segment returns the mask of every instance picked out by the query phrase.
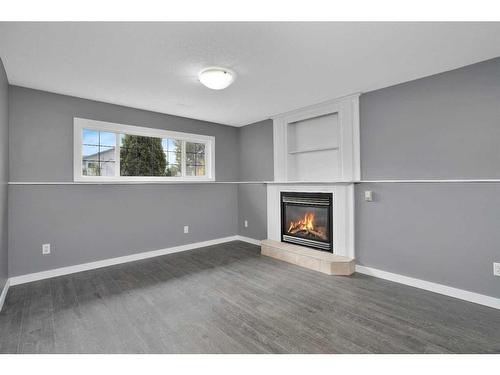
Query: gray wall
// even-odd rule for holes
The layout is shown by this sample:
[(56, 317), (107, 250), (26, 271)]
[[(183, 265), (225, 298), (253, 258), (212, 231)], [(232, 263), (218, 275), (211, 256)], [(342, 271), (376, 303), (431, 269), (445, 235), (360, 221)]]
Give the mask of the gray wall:
[(248, 125), (240, 128), (239, 139), (240, 150), (239, 155), (240, 159), (239, 166), (239, 177), (240, 181), (271, 181), (274, 179), (273, 150), (273, 124), (272, 120), (266, 120), (260, 122)]
[(499, 150), (500, 130), (500, 58), (498, 58), (455, 70), (365, 94), (360, 97), (361, 141), (361, 157), (362, 179), (431, 179), (500, 178), (500, 154)]
[[(273, 167), (273, 127), (272, 120), (266, 120), (260, 122), (241, 127), (239, 136), (240, 148), (239, 176), (241, 181), (272, 181), (274, 178)], [(238, 226), (238, 234), (248, 237), (261, 240), (267, 238), (267, 192), (266, 185), (262, 184), (242, 184), (238, 186), (238, 213), (239, 217)], [(248, 222), (248, 227), (243, 226), (246, 219)]]
[[(500, 59), (495, 59), (449, 72), (361, 95), (361, 154), (363, 179), (455, 179), (500, 178)], [(424, 184), (412, 183), (368, 184), (364, 183), (356, 186), (356, 255), (359, 264), (484, 294), (500, 298), (500, 278), (493, 276), (492, 262), (500, 262), (500, 183), (436, 183)], [(363, 190), (373, 190), (376, 197), (373, 203), (363, 202)]]
[[(259, 240), (267, 239), (267, 185), (263, 184), (239, 184), (238, 189), (238, 234), (244, 236)], [(248, 227), (243, 226), (246, 219), (248, 222)]]
[(2, 60), (0, 58), (0, 294), (8, 277), (8, 219), (7, 215), (8, 207), (8, 182), (9, 178), (8, 145), (8, 81)]
[(73, 181), (73, 117), (78, 117), (124, 124), (164, 129), (215, 136), (216, 181), (234, 181), (238, 179), (239, 156), (238, 152), (239, 134), (238, 128), (120, 106), (14, 86), (10, 86), (9, 94), (10, 100), (10, 181)]
[[(185, 184), (177, 185), (11, 185), (9, 189), (9, 275), (13, 276), (113, 257), (234, 235), (238, 232), (237, 186), (230, 184)], [(216, 180), (237, 180), (239, 165), (239, 129), (231, 127), (124, 107), (18, 87), (9, 86), (10, 160), (11, 181), (72, 181), (73, 129), (73, 116), (127, 124), (197, 133), (215, 136), (216, 154)], [(55, 247), (51, 256), (41, 256), (42, 243), (50, 243)], [(183, 234), (183, 225), (190, 225), (190, 235)]]
[[(190, 243), (235, 235), (237, 231), (237, 187), (231, 184), (151, 185), (87, 185), (25, 186), (11, 185), (9, 197), (10, 207), (10, 235), (9, 274), (13, 276), (98, 260)], [(53, 247), (51, 256), (41, 256), (41, 243), (51, 243)], [(190, 234), (183, 234), (183, 225), (190, 225)]]
[[(356, 255), (358, 264), (421, 279), (500, 298), (500, 278), (493, 275), (493, 262), (500, 262), (500, 185), (496, 183), (476, 183), (442, 184), (429, 183), (413, 184), (361, 184), (356, 186)], [(374, 202), (364, 202), (363, 197), (364, 190), (372, 190), (376, 193)]]

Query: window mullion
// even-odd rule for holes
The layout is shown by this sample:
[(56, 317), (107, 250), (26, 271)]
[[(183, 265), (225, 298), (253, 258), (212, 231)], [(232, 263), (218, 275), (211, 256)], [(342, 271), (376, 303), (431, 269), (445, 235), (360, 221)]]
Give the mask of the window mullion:
[(186, 142), (184, 139), (181, 144), (181, 176), (184, 177), (186, 176)]
[(116, 137), (115, 146), (115, 177), (119, 177), (120, 175), (120, 144), (121, 134), (119, 133), (114, 133), (116, 134), (115, 139)]
[(204, 144), (205, 149), (204, 156), (204, 177), (211, 177), (211, 162), (212, 164), (211, 155), (211, 144), (207, 142), (205, 143)]

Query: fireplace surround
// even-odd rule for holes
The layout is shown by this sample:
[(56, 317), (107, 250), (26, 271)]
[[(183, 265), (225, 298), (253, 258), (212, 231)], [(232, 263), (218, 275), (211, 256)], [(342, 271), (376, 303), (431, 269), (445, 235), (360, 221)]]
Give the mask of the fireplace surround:
[(332, 208), (333, 200), (332, 193), (289, 192), (281, 192), (280, 196), (281, 206), (281, 241), (296, 244), (329, 252), (333, 252), (332, 213)]
[[(322, 184), (278, 184), (267, 184), (267, 238), (274, 241), (283, 242), (281, 237), (282, 233), (281, 216), (281, 193), (286, 192), (309, 193), (329, 193), (332, 197), (332, 207), (331, 234), (333, 245), (332, 247), (333, 255), (338, 255), (350, 258), (355, 258), (354, 243), (354, 184), (350, 183)], [(329, 254), (325, 250), (325, 255)]]

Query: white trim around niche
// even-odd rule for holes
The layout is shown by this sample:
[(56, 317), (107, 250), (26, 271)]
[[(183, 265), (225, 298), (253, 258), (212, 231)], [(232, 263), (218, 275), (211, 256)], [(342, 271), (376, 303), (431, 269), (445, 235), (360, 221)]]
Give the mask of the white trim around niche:
[[(273, 137), (274, 181), (281, 181), (292, 182), (288, 175), (289, 165), (288, 167), (289, 152), (289, 140), (288, 133), (289, 124), (332, 114), (338, 114), (339, 132), (339, 144), (336, 148), (339, 152), (339, 175), (334, 181), (347, 182), (354, 182), (360, 180), (360, 132), (359, 109), (359, 94), (352, 95), (306, 107), (272, 117), (273, 121)], [(318, 177), (317, 182), (322, 180)]]
[(280, 194), (282, 191), (289, 192), (321, 192), (333, 194), (333, 214), (332, 218), (334, 245), (334, 254), (348, 257), (355, 258), (354, 227), (354, 184), (343, 184), (330, 185), (267, 185), (267, 235), (270, 240), (281, 241), (281, 207)]

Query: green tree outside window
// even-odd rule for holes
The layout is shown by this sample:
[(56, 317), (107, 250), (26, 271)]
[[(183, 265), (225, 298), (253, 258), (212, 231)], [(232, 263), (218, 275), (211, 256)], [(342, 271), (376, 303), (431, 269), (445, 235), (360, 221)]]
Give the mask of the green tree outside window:
[(165, 154), (162, 145), (162, 139), (158, 138), (130, 135), (126, 134), (122, 140), (122, 146), (120, 150), (120, 176), (165, 176), (167, 163)]

